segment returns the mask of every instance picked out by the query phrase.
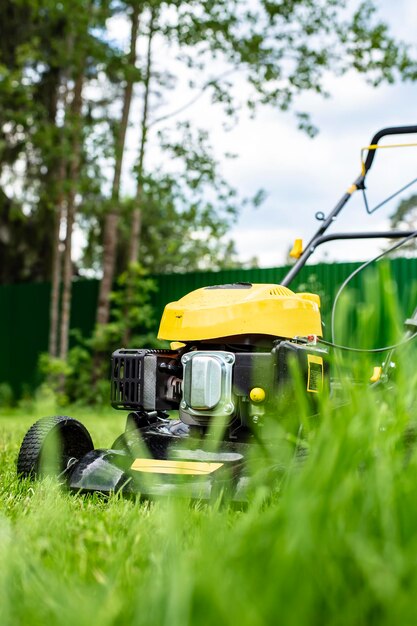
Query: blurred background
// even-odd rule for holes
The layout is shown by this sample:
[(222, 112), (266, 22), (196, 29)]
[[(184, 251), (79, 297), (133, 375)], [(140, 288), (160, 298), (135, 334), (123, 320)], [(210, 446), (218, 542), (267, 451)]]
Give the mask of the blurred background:
[[(302, 0), (140, 1), (134, 0), (3, 0), (0, 6), (0, 322), (0, 400), (6, 404), (34, 393), (43, 380), (64, 402), (80, 399), (91, 403), (107, 401), (109, 353), (118, 346), (157, 346), (158, 320), (165, 304), (202, 285), (235, 281), (280, 282), (294, 237), (309, 238), (317, 226), (315, 212), (327, 213), (360, 172), (360, 150), (380, 127), (415, 123), (417, 4), (411, 1)], [(323, 247), (293, 287), (321, 293), (325, 319), (335, 290), (359, 260), (370, 258), (385, 243), (347, 243)], [(372, 216), (366, 214), (361, 193), (355, 195), (337, 225), (337, 231), (413, 227), (416, 223), (417, 196), (411, 186)], [(368, 180), (368, 199), (372, 206), (416, 178), (417, 149), (380, 150)], [(409, 247), (394, 263), (393, 269), (405, 309), (414, 298), (415, 252)]]

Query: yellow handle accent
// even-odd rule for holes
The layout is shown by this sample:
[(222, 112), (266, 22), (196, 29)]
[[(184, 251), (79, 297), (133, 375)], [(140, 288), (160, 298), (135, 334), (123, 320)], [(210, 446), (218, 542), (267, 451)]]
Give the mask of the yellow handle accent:
[(303, 251), (303, 240), (301, 239), (295, 239), (293, 247), (290, 252), (290, 257), (298, 259), (302, 255)]
[(417, 143), (405, 143), (401, 144), (389, 144), (385, 145), (373, 144), (361, 148), (361, 157), (362, 175), (366, 174), (365, 165), (364, 152), (367, 151), (381, 149), (397, 148), (404, 147), (417, 147)]
[(375, 383), (373, 382), (377, 382), (380, 380), (382, 372), (382, 367), (380, 366), (375, 366), (373, 369), (373, 373), (370, 379), (370, 382)]

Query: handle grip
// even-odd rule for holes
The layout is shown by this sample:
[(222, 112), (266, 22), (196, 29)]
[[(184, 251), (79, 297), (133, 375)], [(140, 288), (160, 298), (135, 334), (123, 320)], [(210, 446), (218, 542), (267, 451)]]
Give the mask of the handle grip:
[[(408, 126), (389, 127), (382, 129), (375, 134), (372, 139), (370, 145), (376, 145), (382, 137), (391, 135), (412, 134), (417, 133), (417, 125), (412, 125)], [(365, 172), (368, 172), (372, 165), (375, 155), (375, 150), (369, 150), (365, 162)]]

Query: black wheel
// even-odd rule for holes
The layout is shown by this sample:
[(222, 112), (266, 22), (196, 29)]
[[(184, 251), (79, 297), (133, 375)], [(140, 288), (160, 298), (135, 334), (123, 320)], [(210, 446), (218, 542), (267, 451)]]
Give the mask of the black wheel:
[(73, 418), (65, 416), (55, 416), (40, 419), (28, 430), (22, 442), (17, 460), (17, 474), (22, 477), (34, 478), (40, 475), (57, 475), (66, 468), (70, 459), (79, 459), (94, 448), (90, 434), (83, 424)]

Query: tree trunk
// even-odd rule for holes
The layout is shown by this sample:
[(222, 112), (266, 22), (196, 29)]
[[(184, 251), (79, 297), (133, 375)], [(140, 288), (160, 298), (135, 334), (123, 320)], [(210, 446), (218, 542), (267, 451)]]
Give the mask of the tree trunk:
[[(66, 197), (65, 196), (65, 182), (67, 174), (68, 159), (65, 149), (65, 120), (68, 115), (68, 79), (67, 68), (61, 70), (61, 80), (62, 94), (60, 98), (64, 113), (64, 125), (58, 129), (56, 122), (56, 118), (58, 106), (59, 96), (57, 98), (54, 115), (55, 124), (63, 144), (64, 151), (61, 146), (61, 155), (58, 164), (55, 180), (55, 188), (53, 196), (55, 200), (54, 215), (54, 224), (52, 257), (51, 280), (50, 313), (50, 320), (48, 349), (50, 357), (57, 357), (59, 352), (59, 346), (58, 337), (59, 329), (60, 297), (60, 290), (62, 274), (62, 258), (60, 232), (64, 213)], [(71, 55), (74, 47), (74, 39), (72, 34), (68, 34), (65, 41), (65, 48)]]
[(65, 179), (66, 167), (66, 161), (62, 156), (58, 172), (57, 181), (59, 190), (56, 202), (53, 242), (53, 254), (51, 284), (50, 310), (49, 345), (49, 353), (51, 357), (57, 357), (58, 353), (58, 337), (59, 315), (59, 296), (61, 279), (62, 261), (62, 256), (60, 248), (60, 231), (63, 214), (63, 208), (64, 198), (63, 187)]
[(81, 71), (75, 79), (71, 109), (72, 137), (71, 153), (69, 164), (69, 174), (70, 188), (67, 199), (66, 228), (64, 259), (62, 300), (61, 313), (60, 338), (60, 358), (66, 360), (68, 352), (71, 305), (72, 277), (73, 273), (72, 268), (72, 237), (76, 208), (76, 192), (79, 176), (81, 156), (81, 122), (82, 92), (84, 75)]
[(134, 208), (132, 216), (131, 232), (128, 263), (130, 265), (138, 262), (139, 258), (141, 229), (142, 223), (142, 211), (141, 206), (142, 192), (143, 186), (138, 182), (137, 187), (135, 208)]
[[(140, 242), (142, 219), (142, 211), (141, 204), (142, 200), (143, 182), (144, 159), (147, 136), (150, 91), (150, 87), (152, 72), (152, 40), (156, 30), (155, 23), (156, 13), (155, 9), (151, 9), (151, 13), (149, 25), (148, 41), (146, 57), (146, 70), (144, 84), (144, 93), (143, 110), (141, 124), (141, 136), (137, 168), (136, 167), (137, 182), (135, 206), (132, 216), (131, 231), (129, 244), (128, 261), (128, 269), (139, 260)], [(130, 342), (131, 332), (131, 328), (126, 324), (123, 336), (123, 345), (128, 346)], [(132, 298), (132, 288), (130, 279), (127, 286), (127, 301), (130, 302)]]
[(140, 249), (140, 240), (142, 220), (142, 211), (141, 204), (142, 200), (144, 160), (148, 126), (150, 87), (152, 72), (152, 42), (156, 29), (155, 19), (156, 17), (156, 11), (152, 9), (149, 28), (147, 52), (146, 69), (144, 84), (144, 100), (141, 127), (141, 137), (137, 169), (136, 168), (137, 182), (136, 197), (135, 208), (132, 215), (131, 233), (129, 247), (128, 264), (130, 265), (138, 262)]
[[(100, 286), (96, 319), (96, 324), (105, 324), (109, 322), (110, 302), (109, 298), (114, 277), (118, 236), (120, 182), (123, 162), (125, 142), (133, 91), (134, 80), (131, 73), (126, 80), (124, 92), (121, 120), (115, 148), (115, 161), (111, 200), (111, 208), (105, 218), (103, 244), (103, 257), (102, 264), (103, 274)], [(130, 48), (128, 58), (128, 65), (130, 69), (135, 66), (137, 55), (137, 42), (140, 12), (139, 6), (137, 3), (132, 10), (131, 21), (131, 27)]]

